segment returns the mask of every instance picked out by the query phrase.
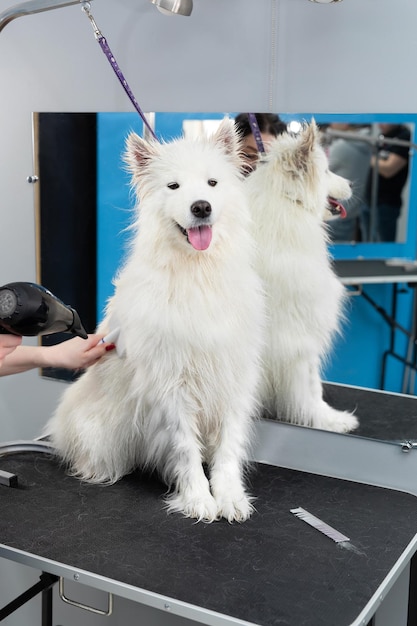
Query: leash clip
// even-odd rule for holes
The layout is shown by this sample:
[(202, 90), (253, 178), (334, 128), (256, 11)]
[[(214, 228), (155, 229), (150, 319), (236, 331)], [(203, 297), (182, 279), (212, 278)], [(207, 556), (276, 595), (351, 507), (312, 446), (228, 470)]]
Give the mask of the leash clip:
[(90, 21), (92, 28), (93, 28), (96, 39), (102, 38), (102, 34), (97, 25), (94, 19), (90, 10), (91, 6), (90, 2), (86, 1), (82, 1), (81, 4), (81, 9), (86, 15)]

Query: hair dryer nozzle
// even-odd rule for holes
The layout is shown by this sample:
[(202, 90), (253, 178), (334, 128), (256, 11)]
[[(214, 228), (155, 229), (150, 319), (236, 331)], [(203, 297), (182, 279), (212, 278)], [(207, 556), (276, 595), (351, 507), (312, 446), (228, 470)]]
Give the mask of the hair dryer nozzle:
[(71, 328), (70, 329), (69, 327), (67, 332), (72, 332), (74, 335), (82, 337), (83, 339), (87, 339), (88, 335), (83, 326), (80, 319), (79, 315), (75, 309), (71, 309), (73, 314), (73, 323)]
[(7, 284), (0, 288), (0, 332), (7, 332), (18, 335), (27, 336), (32, 336), (52, 334), (60, 332), (69, 332), (87, 339), (87, 334), (81, 323), (78, 313), (73, 309), (66, 305), (49, 291), (40, 285), (27, 282), (16, 282)]

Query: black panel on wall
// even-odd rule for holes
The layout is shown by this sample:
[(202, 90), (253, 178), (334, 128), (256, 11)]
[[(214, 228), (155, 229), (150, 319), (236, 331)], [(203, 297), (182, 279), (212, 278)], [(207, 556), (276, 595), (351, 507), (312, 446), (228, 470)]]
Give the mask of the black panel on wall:
[[(87, 332), (94, 332), (96, 325), (96, 142), (97, 125), (95, 113), (40, 113), (35, 116), (37, 168), (39, 178), (38, 199), (38, 264), (39, 282), (67, 304), (76, 309)], [(42, 375), (71, 381), (76, 376), (68, 370), (47, 368), (42, 371)], [(57, 334), (41, 338), (43, 345), (53, 345), (69, 338), (69, 334)]]

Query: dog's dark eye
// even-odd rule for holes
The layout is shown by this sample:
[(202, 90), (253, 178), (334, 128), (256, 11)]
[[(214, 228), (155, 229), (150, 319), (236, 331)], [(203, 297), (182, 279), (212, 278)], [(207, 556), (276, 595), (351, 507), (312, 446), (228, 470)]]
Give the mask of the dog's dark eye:
[(179, 188), (180, 185), (176, 182), (172, 182), (167, 185), (169, 189), (175, 190)]
[(208, 181), (208, 185), (212, 187), (215, 187), (216, 186), (218, 181), (214, 179), (209, 179)]

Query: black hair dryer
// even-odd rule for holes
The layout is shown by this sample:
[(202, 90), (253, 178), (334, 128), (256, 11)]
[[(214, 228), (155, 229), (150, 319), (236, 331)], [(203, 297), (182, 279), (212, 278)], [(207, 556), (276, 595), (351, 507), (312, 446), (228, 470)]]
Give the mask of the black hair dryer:
[(8, 333), (23, 336), (34, 336), (52, 334), (60, 332), (67, 332), (87, 339), (87, 334), (81, 323), (78, 313), (72, 308), (66, 305), (49, 291), (40, 285), (28, 282), (13, 282), (0, 287), (0, 333)]

